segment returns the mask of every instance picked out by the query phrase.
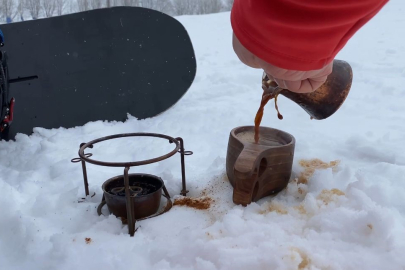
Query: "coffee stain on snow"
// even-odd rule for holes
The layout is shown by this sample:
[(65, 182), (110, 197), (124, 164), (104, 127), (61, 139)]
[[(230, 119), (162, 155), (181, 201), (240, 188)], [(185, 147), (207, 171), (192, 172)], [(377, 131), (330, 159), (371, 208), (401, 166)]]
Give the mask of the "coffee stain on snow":
[(309, 160), (300, 160), (299, 163), (304, 169), (304, 170), (300, 175), (298, 178), (298, 184), (307, 184), (309, 180), (313, 175), (316, 170), (322, 169), (326, 169), (331, 168), (335, 171), (340, 162), (339, 160), (332, 161), (328, 163), (325, 162), (319, 159), (313, 159)]

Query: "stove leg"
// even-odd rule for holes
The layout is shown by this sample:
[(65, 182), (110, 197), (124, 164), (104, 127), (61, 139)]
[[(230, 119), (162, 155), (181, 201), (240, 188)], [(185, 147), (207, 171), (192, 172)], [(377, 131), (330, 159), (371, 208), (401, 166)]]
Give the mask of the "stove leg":
[(130, 194), (129, 183), (129, 179), (128, 172), (130, 168), (126, 167), (124, 171), (124, 180), (125, 190), (126, 204), (127, 214), (128, 230), (131, 237), (133, 237), (135, 233), (135, 224), (136, 220), (135, 219), (135, 214), (133, 206), (133, 199)]
[(89, 190), (88, 183), (87, 172), (86, 165), (84, 160), (81, 160), (82, 164), (83, 173), (84, 183), (85, 192), (86, 196), (89, 196)]
[(185, 154), (184, 143), (183, 139), (179, 137), (180, 138), (176, 138), (180, 143), (181, 164), (182, 176), (182, 189), (180, 194), (183, 196), (186, 196), (189, 191), (187, 190), (186, 185), (185, 167)]

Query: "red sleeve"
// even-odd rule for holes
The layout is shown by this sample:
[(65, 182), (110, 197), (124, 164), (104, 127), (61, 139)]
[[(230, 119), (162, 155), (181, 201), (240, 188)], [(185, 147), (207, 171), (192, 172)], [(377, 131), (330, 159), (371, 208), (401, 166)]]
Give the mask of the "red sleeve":
[(348, 41), (358, 30), (381, 10), (388, 0), (235, 0), (231, 15), (231, 21), (234, 33), (244, 47), (261, 59), (281, 68), (305, 71), (319, 69), (331, 62)]

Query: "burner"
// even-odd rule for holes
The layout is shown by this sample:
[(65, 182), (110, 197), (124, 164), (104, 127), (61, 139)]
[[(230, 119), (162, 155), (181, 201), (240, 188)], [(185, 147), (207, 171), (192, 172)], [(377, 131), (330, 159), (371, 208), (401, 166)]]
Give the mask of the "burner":
[[(131, 202), (134, 219), (138, 221), (160, 215), (170, 210), (172, 205), (169, 195), (165, 187), (162, 179), (156, 176), (147, 174), (128, 174), (129, 182), (129, 191), (132, 202)], [(117, 176), (110, 179), (105, 182), (102, 187), (104, 192), (103, 199), (97, 210), (100, 216), (102, 208), (106, 203), (110, 212), (124, 221), (128, 220), (126, 205), (125, 177), (121, 176)], [(167, 203), (165, 208), (164, 208), (158, 213), (159, 208), (162, 196), (166, 197)], [(162, 189), (165, 193), (162, 195)]]
[[(79, 151), (79, 157), (71, 160), (75, 163), (81, 162), (82, 166), (85, 191), (87, 197), (89, 195), (88, 182), (86, 166), (86, 162), (96, 165), (111, 167), (124, 167), (124, 174), (110, 179), (105, 182), (102, 187), (104, 193), (102, 201), (97, 210), (99, 216), (103, 207), (106, 203), (110, 212), (124, 221), (128, 221), (128, 229), (131, 236), (135, 235), (135, 222), (141, 220), (158, 216), (170, 210), (172, 206), (170, 196), (161, 178), (153, 175), (140, 173), (132, 174), (128, 173), (131, 167), (141, 166), (162, 161), (171, 157), (177, 153), (181, 153), (182, 186), (181, 195), (186, 196), (187, 193), (185, 171), (184, 156), (194, 154), (190, 151), (184, 151), (184, 142), (182, 138), (173, 138), (167, 135), (151, 133), (132, 133), (128, 134), (119, 134), (105, 137), (94, 140), (88, 143), (81, 143)], [(155, 158), (147, 160), (131, 162), (107, 162), (91, 159), (92, 154), (83, 152), (88, 148), (93, 148), (94, 144), (123, 137), (155, 137), (165, 139), (175, 144), (175, 148), (170, 152), (165, 155)], [(162, 196), (166, 198), (167, 202), (164, 208), (158, 212)]]

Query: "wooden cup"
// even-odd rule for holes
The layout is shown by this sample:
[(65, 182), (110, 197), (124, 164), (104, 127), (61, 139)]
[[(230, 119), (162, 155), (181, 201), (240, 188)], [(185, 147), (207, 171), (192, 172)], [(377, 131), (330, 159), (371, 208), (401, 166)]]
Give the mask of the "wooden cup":
[(291, 174), (295, 145), (295, 138), (291, 135), (283, 131), (267, 127), (260, 127), (260, 138), (257, 145), (254, 141), (254, 126), (242, 126), (232, 130), (230, 134), (227, 152), (226, 167), (228, 177), (230, 182), (234, 189), (233, 194), (233, 202), (245, 206), (262, 198), (280, 191), (286, 187), (289, 181)]

